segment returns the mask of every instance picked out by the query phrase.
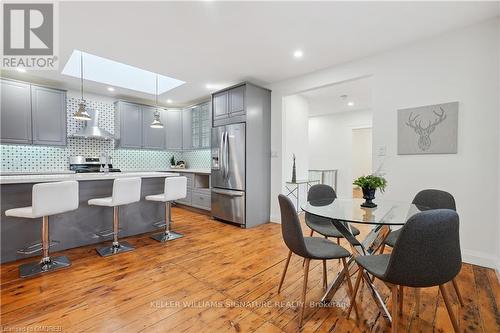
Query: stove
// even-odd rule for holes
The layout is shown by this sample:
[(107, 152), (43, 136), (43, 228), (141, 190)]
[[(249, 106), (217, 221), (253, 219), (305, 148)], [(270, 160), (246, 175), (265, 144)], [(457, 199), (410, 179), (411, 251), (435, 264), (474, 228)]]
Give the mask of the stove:
[[(121, 172), (121, 170), (117, 168), (113, 168), (110, 157), (93, 157), (75, 156), (71, 156), (69, 160), (70, 170), (74, 171), (77, 173), (87, 173), (110, 172)], [(107, 165), (107, 169), (103, 169), (106, 167)]]

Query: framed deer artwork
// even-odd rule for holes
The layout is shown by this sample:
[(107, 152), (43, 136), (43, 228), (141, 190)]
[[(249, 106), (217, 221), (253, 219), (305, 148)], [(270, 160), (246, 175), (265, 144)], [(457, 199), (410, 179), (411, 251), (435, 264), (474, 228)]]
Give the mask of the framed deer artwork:
[(398, 155), (423, 154), (453, 154), (457, 153), (458, 117), (458, 102), (452, 102), (448, 103), (440, 104), (398, 110)]

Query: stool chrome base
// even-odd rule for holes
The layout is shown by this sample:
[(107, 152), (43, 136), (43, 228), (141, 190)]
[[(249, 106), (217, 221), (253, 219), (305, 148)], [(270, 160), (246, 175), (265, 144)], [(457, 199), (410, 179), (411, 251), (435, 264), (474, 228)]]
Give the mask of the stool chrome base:
[(50, 261), (45, 263), (41, 262), (33, 262), (21, 265), (19, 268), (19, 273), (21, 278), (29, 277), (37, 275), (44, 273), (53, 271), (68, 267), (72, 264), (66, 256), (59, 256), (57, 257), (50, 258)]
[(127, 242), (120, 242), (118, 246), (110, 245), (112, 246), (107, 246), (99, 248), (95, 248), (98, 253), (98, 254), (104, 257), (113, 255), (134, 250), (135, 249), (132, 245)]
[(156, 240), (160, 242), (165, 242), (183, 237), (183, 235), (179, 233), (171, 231), (169, 233), (163, 232), (162, 233), (151, 236), (151, 238)]

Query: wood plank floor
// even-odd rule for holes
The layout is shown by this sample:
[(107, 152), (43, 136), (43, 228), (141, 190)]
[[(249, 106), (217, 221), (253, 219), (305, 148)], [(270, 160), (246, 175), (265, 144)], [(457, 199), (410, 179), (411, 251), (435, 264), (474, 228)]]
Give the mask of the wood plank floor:
[[(279, 224), (268, 224), (247, 230), (213, 221), (207, 216), (180, 208), (173, 208), (174, 229), (186, 236), (167, 244), (159, 244), (145, 235), (127, 239), (136, 247), (135, 251), (105, 258), (99, 257), (92, 246), (63, 251), (72, 261), (72, 266), (68, 269), (29, 279), (19, 279), (17, 267), (28, 260), (1, 265), (1, 324), (4, 331), (103, 332), (298, 332), (298, 310), (297, 306), (302, 286), (302, 261), (296, 256), (292, 256), (282, 293), (278, 295), (277, 288), (288, 250), (282, 242)], [(318, 261), (311, 262), (305, 323), (302, 332), (389, 332), (389, 327), (378, 311), (366, 288), (362, 287), (357, 299), (362, 320), (357, 325), (353, 314), (350, 319), (345, 319), (345, 308), (349, 303), (344, 285), (334, 296), (335, 306), (325, 308), (316, 303), (322, 295), (322, 264)], [(500, 332), (500, 287), (494, 271), (476, 266), (465, 264), (458, 278), (466, 306), (460, 309), (455, 295), (450, 288), (456, 316), (462, 332)], [(413, 291), (407, 289), (404, 300), (404, 312), (398, 327), (400, 332), (452, 332), (452, 327), (437, 288), (422, 289), (420, 317), (415, 317), (415, 304)], [(328, 278), (330, 282), (339, 269), (338, 261), (330, 261), (328, 265)], [(386, 300), (389, 295), (389, 289), (377, 282)]]

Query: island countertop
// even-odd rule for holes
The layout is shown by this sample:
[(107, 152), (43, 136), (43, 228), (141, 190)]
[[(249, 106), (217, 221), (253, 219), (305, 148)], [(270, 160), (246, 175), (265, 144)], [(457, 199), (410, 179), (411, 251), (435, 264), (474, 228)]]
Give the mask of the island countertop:
[(0, 184), (11, 184), (34, 183), (61, 181), (73, 180), (82, 181), (111, 180), (118, 178), (125, 177), (157, 178), (161, 178), (179, 176), (179, 174), (174, 172), (111, 172), (107, 173), (77, 173), (69, 174), (65, 173), (57, 174), (30, 174), (6, 176), (0, 176)]

